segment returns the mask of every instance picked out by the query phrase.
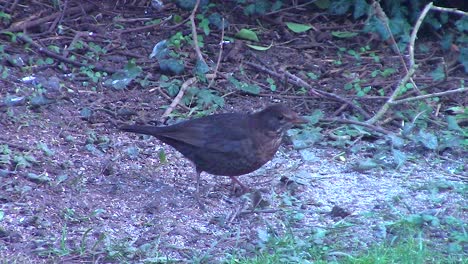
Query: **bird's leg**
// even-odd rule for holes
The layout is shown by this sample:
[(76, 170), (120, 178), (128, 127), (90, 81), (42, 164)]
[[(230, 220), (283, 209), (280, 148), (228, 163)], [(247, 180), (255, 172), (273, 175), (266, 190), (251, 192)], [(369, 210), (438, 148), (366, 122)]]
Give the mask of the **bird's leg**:
[(201, 170), (200, 172), (197, 168), (196, 172), (197, 176), (196, 190), (195, 199), (196, 199), (198, 204), (199, 204), (199, 208), (203, 211), (205, 211), (205, 207), (201, 201), (200, 198), (200, 193), (199, 189), (200, 183), (200, 178)]
[(242, 183), (234, 176), (230, 176), (230, 178), (231, 178), (233, 182), (237, 183), (242, 189), (244, 193), (250, 192), (250, 188), (246, 186)]

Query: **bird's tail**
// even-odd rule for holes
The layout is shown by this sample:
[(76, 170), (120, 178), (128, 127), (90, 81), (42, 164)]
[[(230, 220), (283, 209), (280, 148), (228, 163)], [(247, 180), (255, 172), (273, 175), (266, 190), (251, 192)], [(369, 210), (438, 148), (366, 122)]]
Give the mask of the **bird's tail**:
[(157, 136), (163, 131), (164, 127), (159, 127), (147, 125), (124, 125), (118, 128), (123, 131), (141, 134), (151, 135), (153, 136)]

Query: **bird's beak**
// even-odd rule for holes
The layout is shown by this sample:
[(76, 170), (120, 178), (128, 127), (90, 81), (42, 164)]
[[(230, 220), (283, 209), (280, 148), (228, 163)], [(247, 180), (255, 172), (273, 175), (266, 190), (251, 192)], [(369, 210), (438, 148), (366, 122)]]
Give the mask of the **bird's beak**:
[(304, 124), (309, 122), (309, 120), (296, 114), (297, 115), (291, 116), (291, 117), (289, 121), (293, 124), (295, 125)]

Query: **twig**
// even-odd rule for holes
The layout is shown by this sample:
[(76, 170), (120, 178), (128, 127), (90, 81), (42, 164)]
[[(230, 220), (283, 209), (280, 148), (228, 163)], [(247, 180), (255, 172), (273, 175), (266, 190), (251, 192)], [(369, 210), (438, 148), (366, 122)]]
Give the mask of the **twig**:
[(394, 134), (393, 132), (389, 131), (378, 126), (377, 126), (363, 122), (361, 122), (353, 120), (346, 119), (330, 118), (322, 118), (324, 119), (320, 119), (320, 121), (327, 122), (332, 122), (348, 124), (352, 124), (365, 127), (371, 129), (375, 131), (386, 135), (390, 135)]
[(224, 44), (224, 32), (225, 34), (224, 27), (224, 18), (222, 18), (222, 22), (221, 27), (222, 27), (221, 38), (219, 45), (220, 45), (219, 53), (217, 61), (214, 72), (214, 76), (210, 81), (209, 85), (207, 87), (208, 90), (213, 84), (218, 71), (222, 56)]
[[(401, 61), (402, 65), (407, 73), (408, 73), (408, 68), (402, 54), (392, 33), (389, 24), (389, 20), (382, 8), (379, 2), (374, 2), (373, 5), (379, 18), (381, 18), (382, 21), (385, 26), (386, 29), (390, 36), (393, 46), (392, 46), (398, 55)], [(408, 79), (413, 85), (413, 86), (418, 93), (419, 95), (420, 93), (418, 87), (412, 78)]]
[[(310, 85), (306, 82), (300, 78), (286, 71), (284, 74), (287, 77), (288, 81), (298, 86), (308, 88), (314, 94), (319, 94), (319, 95), (345, 104), (352, 108), (362, 115), (366, 118), (370, 118), (370, 115), (364, 110), (360, 107), (345, 99), (337, 95), (330, 93), (324, 91), (316, 90)], [(271, 75), (275, 76), (277, 78), (282, 79), (283, 77), (281, 74), (265, 68), (258, 64), (246, 61), (244, 63), (255, 68), (266, 72)]]
[(468, 88), (464, 87), (462, 88), (458, 88), (458, 89), (441, 92), (424, 95), (408, 98), (389, 102), (389, 104), (394, 105), (395, 105), (412, 101), (429, 98), (439, 96), (447, 95), (449, 94), (463, 92), (468, 91)]
[[(82, 67), (90, 67), (90, 64), (86, 64), (75, 61), (64, 57), (56, 53), (52, 52), (38, 44), (27, 35), (22, 33), (17, 35), (18, 38), (27, 43), (31, 45), (39, 51), (37, 52), (43, 53), (48, 56), (59, 60), (63, 62), (68, 63), (75, 66)], [(94, 71), (95, 70), (102, 71), (110, 73), (114, 73), (117, 71), (116, 70), (108, 68), (106, 68), (98, 66), (93, 66)]]
[(198, 8), (200, 1), (201, 0), (197, 0), (194, 8), (189, 18), (191, 22), (192, 32), (192, 36), (194, 48), (196, 52), (198, 58), (200, 62), (205, 63), (203, 64), (207, 65), (203, 57), (200, 49), (198, 44), (198, 40), (196, 28), (195, 19), (196, 12)]
[(60, 16), (57, 17), (51, 25), (48, 30), (49, 32), (53, 32), (57, 25), (62, 23), (63, 18), (67, 9), (68, 9), (68, 0), (65, 0), (63, 4), (62, 12), (61, 12)]
[[(118, 31), (119, 35), (121, 34), (132, 33), (143, 32), (152, 29), (157, 28), (163, 26), (163, 23), (159, 23), (161, 24), (154, 24), (143, 26), (140, 27), (127, 29)], [(187, 18), (175, 25), (171, 26), (165, 27), (165, 30), (169, 30), (174, 29), (180, 26), (185, 24), (189, 19), (190, 18)]]
[(88, 3), (84, 3), (80, 5), (63, 11), (57, 12), (54, 13), (48, 16), (44, 17), (34, 20), (28, 20), (19, 22), (14, 24), (8, 28), (3, 30), (0, 30), (0, 33), (9, 32), (13, 32), (26, 31), (26, 29), (40, 25), (53, 20), (62, 15), (66, 15), (83, 12), (87, 12), (91, 10), (95, 7), (95, 5)]
[(387, 111), (390, 107), (392, 102), (395, 101), (396, 97), (399, 95), (401, 90), (404, 86), (411, 78), (415, 71), (416, 66), (414, 60), (414, 46), (416, 37), (420, 27), (429, 10), (430, 10), (432, 6), (432, 2), (427, 4), (421, 13), (414, 27), (410, 37), (409, 48), (408, 47), (409, 55), (409, 68), (406, 74), (400, 81), (390, 97), (387, 101), (375, 115), (371, 118), (366, 121), (367, 124), (373, 124), (383, 116)]
[(460, 15), (464, 16), (468, 16), (468, 13), (454, 8), (447, 8), (443, 7), (433, 6), (431, 9), (438, 11), (454, 13)]
[(165, 111), (161, 117), (160, 120), (164, 124), (168, 117), (175, 108), (180, 102), (183, 96), (190, 85), (194, 84), (197, 80), (197, 78), (196, 77), (192, 77), (183, 83), (177, 95), (169, 106)]
[(30, 149), (24, 146), (9, 142), (10, 140), (5, 139), (1, 138), (0, 141), (0, 145), (3, 144), (9, 146), (9, 147), (17, 149), (21, 151), (26, 152), (31, 151)]

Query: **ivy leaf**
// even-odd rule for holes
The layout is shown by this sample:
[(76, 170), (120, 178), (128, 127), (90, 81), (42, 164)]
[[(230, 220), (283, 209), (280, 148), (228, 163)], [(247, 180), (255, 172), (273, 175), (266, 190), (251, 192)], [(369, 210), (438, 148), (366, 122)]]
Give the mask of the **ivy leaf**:
[(370, 4), (367, 4), (366, 0), (355, 0), (354, 5), (354, 10), (353, 15), (354, 19), (357, 19), (367, 14), (368, 13), (369, 5)]
[(318, 123), (320, 119), (324, 116), (323, 112), (320, 110), (317, 109), (310, 115), (304, 117), (310, 122), (307, 124), (312, 125)]
[(254, 31), (247, 29), (241, 29), (235, 36), (238, 38), (242, 39), (249, 40), (257, 42), (259, 42), (258, 36), (257, 35)]
[(300, 33), (305, 32), (311, 29), (313, 27), (311, 26), (306, 24), (302, 24), (290, 22), (286, 22), (286, 26), (292, 31), (295, 33)]
[(340, 31), (332, 31), (332, 35), (338, 38), (350, 38), (354, 37), (358, 35), (359, 34), (354, 32)]
[(439, 65), (435, 70), (430, 73), (431, 76), (434, 81), (440, 81), (445, 79), (446, 78), (444, 70), (442, 66), (443, 65)]
[(355, 165), (354, 163), (353, 169), (359, 172), (362, 172), (370, 170), (375, 168), (379, 168), (381, 166), (375, 160), (370, 158), (366, 158), (366, 159), (358, 161)]
[(346, 13), (347, 13), (351, 6), (352, 2), (353, 1), (345, 0), (335, 0), (337, 1), (332, 1), (330, 6), (328, 10), (330, 14), (335, 15), (343, 15)]
[(405, 142), (404, 139), (398, 136), (394, 135), (390, 135), (389, 137), (390, 137), (392, 143), (392, 147), (396, 148), (400, 148), (403, 147)]
[(438, 140), (436, 136), (434, 134), (430, 133), (428, 133), (424, 132), (426, 131), (420, 130), (417, 137), (416, 137), (418, 141), (424, 145), (427, 148), (431, 150), (433, 150), (437, 149), (438, 145)]
[(455, 131), (463, 132), (463, 129), (458, 125), (457, 120), (455, 116), (447, 116), (448, 129)]
[(185, 67), (182, 61), (175, 59), (163, 59), (165, 60), (160, 60), (159, 63), (161, 71), (171, 74), (179, 75), (184, 72), (185, 68)]
[(303, 149), (311, 146), (318, 142), (319, 142), (323, 139), (323, 135), (320, 133), (321, 129), (317, 127), (308, 127), (304, 129), (291, 129), (287, 131), (287, 135), (290, 137), (292, 142), (295, 149)]
[(266, 47), (255, 45), (247, 44), (247, 46), (255, 50), (261, 51), (265, 51), (271, 48), (272, 46), (272, 44), (270, 44), (270, 45)]
[(104, 82), (105, 85), (113, 88), (117, 90), (122, 90), (128, 86), (131, 82), (133, 80), (139, 76), (142, 71), (141, 67), (137, 66), (134, 60), (130, 60), (124, 68), (124, 69), (115, 73), (108, 79)]
[(40, 142), (37, 144), (38, 148), (42, 150), (46, 156), (52, 156), (56, 153), (48, 147), (46, 143)]
[(397, 149), (392, 149), (393, 159), (394, 157), (394, 161), (396, 164), (398, 170), (404, 163), (405, 163), (407, 159), (407, 155), (405, 154), (401, 151)]
[(149, 56), (150, 59), (154, 57), (159, 60), (160, 59), (162, 59), (168, 56), (169, 54), (169, 50), (167, 44), (167, 40), (163, 40), (159, 42), (153, 47), (152, 53)]
[(259, 86), (254, 84), (250, 84), (243, 82), (238, 81), (238, 80), (231, 76), (228, 79), (236, 88), (242, 91), (256, 95), (260, 93), (260, 88)]

